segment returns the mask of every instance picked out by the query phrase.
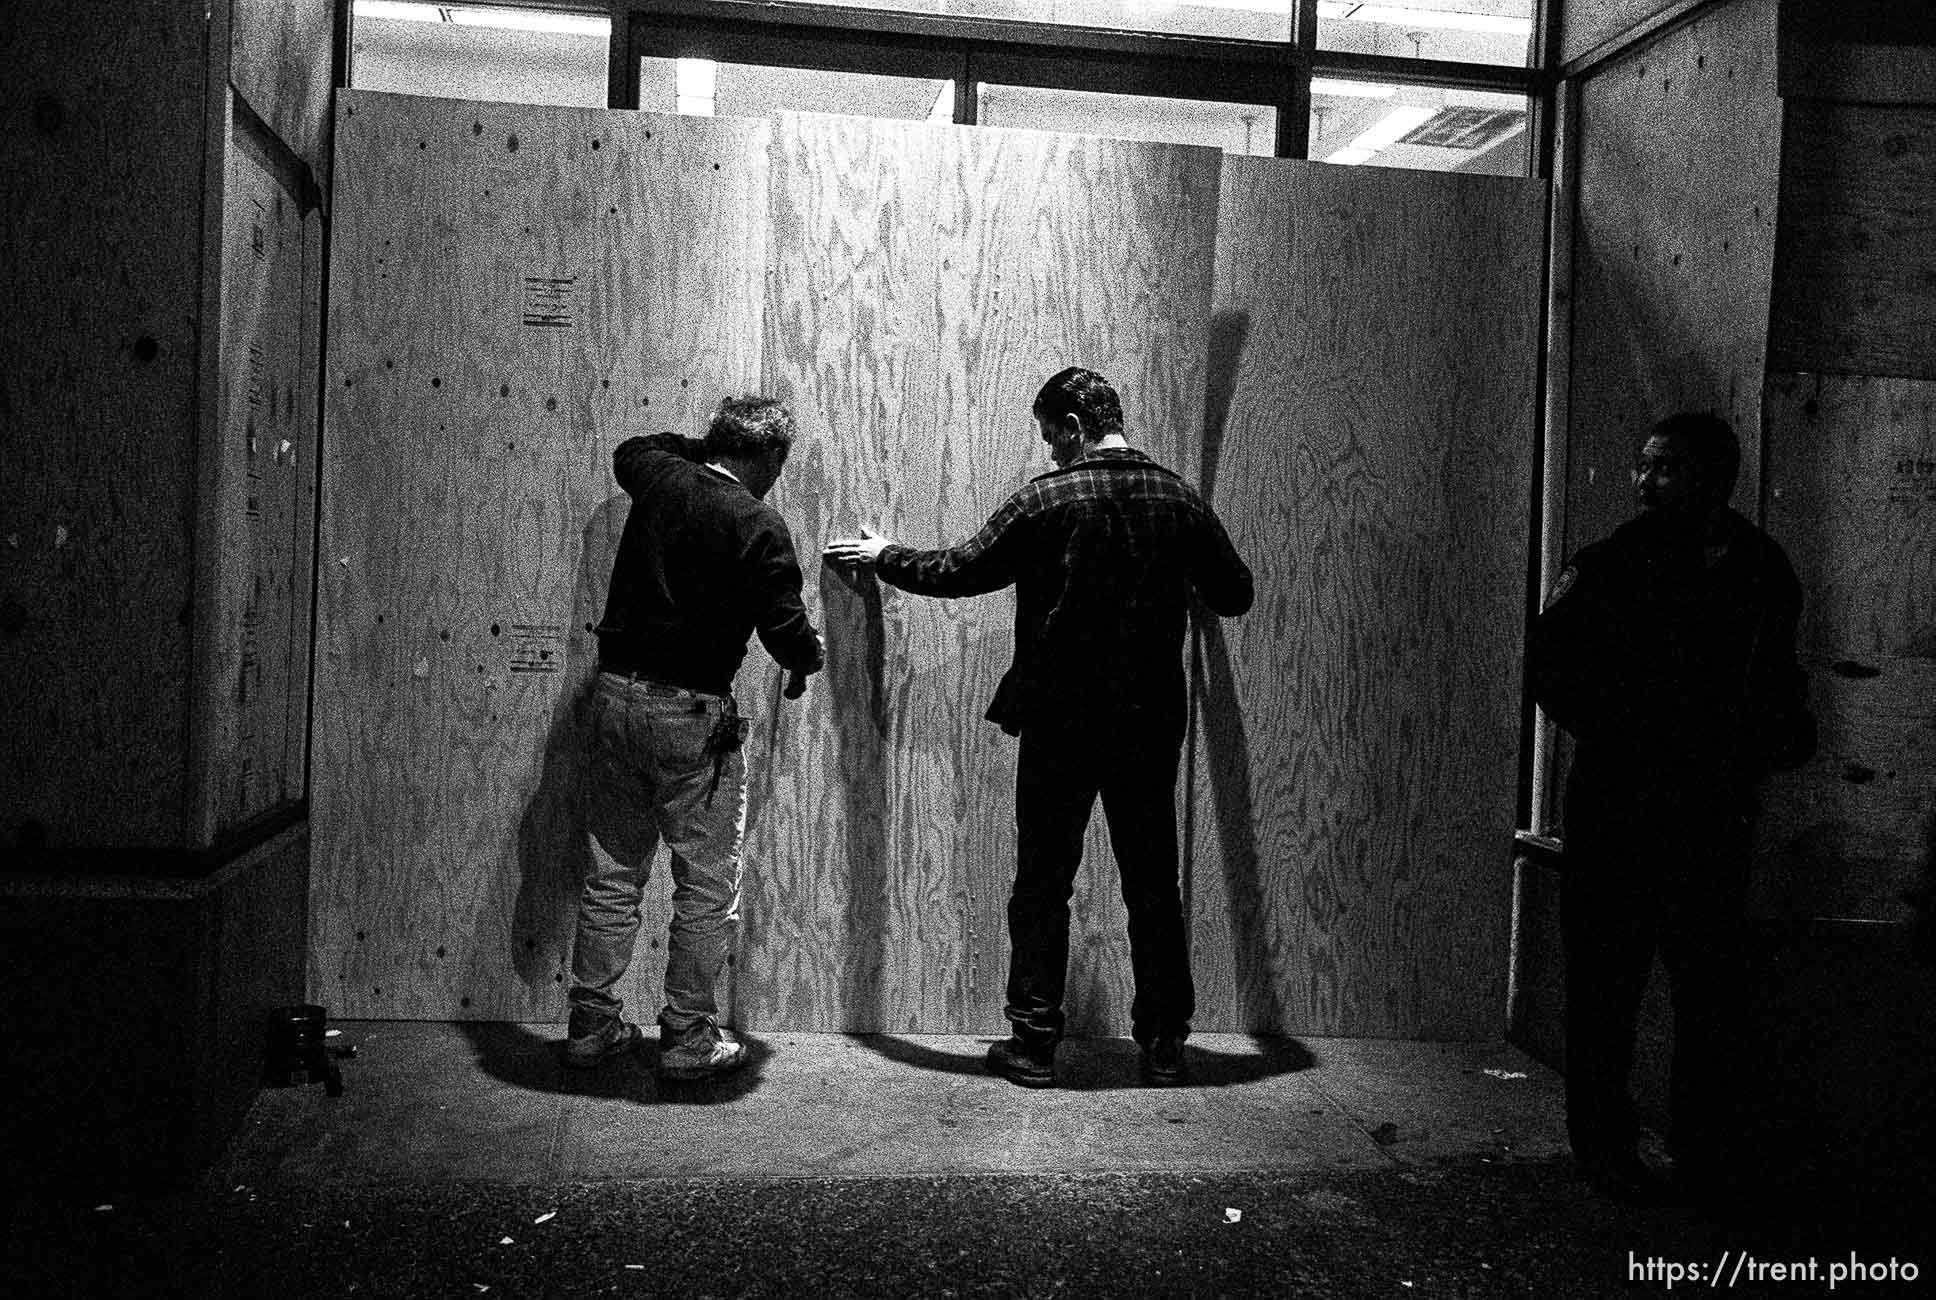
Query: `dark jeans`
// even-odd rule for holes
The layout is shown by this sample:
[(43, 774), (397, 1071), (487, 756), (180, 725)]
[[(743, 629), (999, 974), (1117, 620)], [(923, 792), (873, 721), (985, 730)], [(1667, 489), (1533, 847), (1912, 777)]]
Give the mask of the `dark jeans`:
[(1725, 1162), (1732, 1152), (1746, 992), (1747, 872), (1752, 823), (1747, 810), (1724, 800), (1705, 808), (1663, 809), (1641, 797), (1627, 807), (1628, 820), (1590, 816), (1577, 828), (1569, 805), (1561, 922), (1565, 963), (1567, 1116), (1571, 1146), (1581, 1163), (1619, 1162), (1632, 1157), (1638, 1125), (1628, 1088), (1638, 1010), (1654, 956), (1659, 953), (1668, 974), (1673, 1015), (1672, 1066), (1669, 1101), (1670, 1139), (1677, 1163), (1695, 1172)]
[(1184, 701), (1125, 708), (1100, 718), (1033, 721), (1021, 731), (1017, 781), (1018, 864), (1008, 911), (1011, 953), (1006, 1012), (1017, 1036), (1034, 1047), (1052, 1044), (1062, 1037), (1068, 957), (1069, 904), (1092, 806), (1100, 794), (1126, 905), (1133, 977), (1132, 1034), (1144, 1045), (1158, 1035), (1187, 1035), (1195, 1005), (1179, 885), (1175, 784), (1184, 731)]

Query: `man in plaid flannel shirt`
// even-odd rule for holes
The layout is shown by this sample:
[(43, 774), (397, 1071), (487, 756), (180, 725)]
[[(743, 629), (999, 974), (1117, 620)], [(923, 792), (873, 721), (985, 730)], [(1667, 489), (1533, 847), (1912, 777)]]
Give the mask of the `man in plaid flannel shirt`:
[(1015, 656), (985, 716), (1020, 739), (1017, 780), (1018, 864), (1008, 911), (1012, 958), (1005, 999), (1013, 1036), (990, 1049), (989, 1068), (1022, 1086), (1052, 1087), (1054, 1052), (1063, 1031), (1070, 900), (1088, 818), (1100, 794), (1126, 900), (1135, 992), (1131, 1022), (1148, 1082), (1180, 1082), (1195, 999), (1180, 895), (1174, 790), (1188, 710), (1182, 652), (1191, 589), (1218, 616), (1242, 615), (1253, 603), (1252, 577), (1211, 508), (1183, 479), (1125, 442), (1119, 397), (1102, 375), (1072, 367), (1050, 378), (1034, 401), (1033, 414), (1057, 468), (1034, 479), (1004, 503), (976, 535), (954, 547), (920, 552), (862, 528), (863, 537), (831, 541), (824, 552), (830, 561), (872, 568), (884, 582), (916, 594), (962, 598), (1016, 585)]

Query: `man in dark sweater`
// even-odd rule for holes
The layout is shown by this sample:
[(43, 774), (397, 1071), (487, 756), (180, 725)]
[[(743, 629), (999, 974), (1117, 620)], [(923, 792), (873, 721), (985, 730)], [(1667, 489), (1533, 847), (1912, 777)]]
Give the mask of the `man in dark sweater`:
[(566, 1064), (588, 1068), (638, 1047), (643, 1033), (624, 1019), (615, 989), (632, 960), (646, 872), (661, 836), (669, 844), (675, 888), (660, 1032), (659, 1074), (668, 1079), (695, 1079), (723, 1073), (744, 1063), (744, 1047), (718, 1028), (715, 985), (737, 921), (747, 789), (741, 743), (746, 733), (730, 690), (752, 632), (791, 675), (786, 694), (796, 698), (823, 660), (822, 645), (801, 601), (802, 577), (785, 522), (763, 499), (781, 473), (796, 431), (787, 408), (765, 397), (722, 402), (702, 442), (667, 433), (628, 439), (614, 453), (615, 477), (633, 501), (616, 555), (600, 637), (600, 660), (592, 711), (586, 800), (593, 861), (581, 897), (573, 959)]
[(1544, 711), (1578, 741), (1565, 797), (1561, 935), (1565, 962), (1567, 1112), (1571, 1144), (1583, 1175), (1616, 1197), (1649, 1196), (1659, 1181), (1636, 1151), (1637, 1123), (1627, 1086), (1640, 1000), (1656, 950), (1670, 976), (1674, 1026), (1670, 1121), (1677, 1176), (1694, 1191), (1711, 1184), (1728, 1159), (1733, 1062), (1743, 1010), (1748, 872), (1757, 783), (1771, 770), (1804, 762), (1816, 741), (1794, 646), (1802, 592), (1779, 544), (1728, 506), (1740, 457), (1731, 426), (1712, 415), (1685, 413), (1657, 423), (1640, 452), (1634, 477), (1642, 513), (1568, 563), (1529, 637), (1529, 685)]
[(1012, 950), (1005, 1011), (1014, 1033), (989, 1051), (990, 1069), (1023, 1086), (1052, 1086), (1055, 1047), (1063, 1034), (1070, 898), (1087, 822), (1100, 793), (1126, 902), (1134, 984), (1132, 1027), (1150, 1083), (1180, 1081), (1194, 998), (1180, 894), (1174, 791), (1187, 710), (1182, 648), (1190, 591), (1217, 615), (1241, 615), (1253, 601), (1252, 577), (1209, 505), (1177, 475), (1126, 444), (1118, 395), (1099, 374), (1075, 367), (1053, 376), (1036, 397), (1032, 411), (1057, 467), (1012, 495), (975, 536), (947, 550), (913, 551), (863, 528), (863, 537), (831, 541), (825, 552), (835, 562), (871, 567), (884, 582), (918, 594), (962, 598), (1016, 585), (1015, 655), (986, 716), (1020, 740), (1017, 780), (1018, 869), (1007, 912)]

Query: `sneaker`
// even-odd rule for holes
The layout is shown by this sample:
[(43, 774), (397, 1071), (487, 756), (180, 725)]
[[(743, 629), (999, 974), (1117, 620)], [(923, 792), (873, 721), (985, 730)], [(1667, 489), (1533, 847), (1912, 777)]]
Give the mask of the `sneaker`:
[(1143, 1045), (1141, 1055), (1141, 1070), (1145, 1082), (1152, 1086), (1172, 1086), (1184, 1082), (1187, 1072), (1183, 1038), (1175, 1035), (1159, 1035), (1147, 1044)]
[(673, 1081), (692, 1081), (724, 1075), (744, 1065), (748, 1059), (745, 1047), (716, 1029), (682, 1043), (667, 1043), (663, 1035), (657, 1073), (661, 1079)]
[(590, 1068), (598, 1066), (615, 1057), (635, 1051), (643, 1041), (643, 1033), (639, 1027), (616, 1016), (607, 1017), (587, 1029), (575, 1012), (562, 1053), (563, 1064), (573, 1068)]
[(1031, 1048), (1012, 1035), (1009, 1039), (992, 1044), (986, 1057), (989, 1070), (1020, 1086), (1038, 1088), (1052, 1087), (1055, 1083), (1053, 1063), (1055, 1048), (1052, 1043), (1040, 1048)]

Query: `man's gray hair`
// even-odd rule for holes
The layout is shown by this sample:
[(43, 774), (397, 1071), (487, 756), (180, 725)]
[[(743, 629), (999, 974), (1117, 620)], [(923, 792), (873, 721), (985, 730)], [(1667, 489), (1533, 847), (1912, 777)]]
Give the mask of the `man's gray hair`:
[(777, 450), (783, 458), (790, 450), (797, 432), (795, 417), (784, 404), (770, 397), (750, 395), (723, 399), (713, 414), (703, 445), (707, 455), (714, 458), (756, 457)]

